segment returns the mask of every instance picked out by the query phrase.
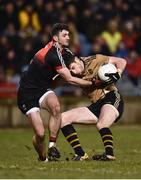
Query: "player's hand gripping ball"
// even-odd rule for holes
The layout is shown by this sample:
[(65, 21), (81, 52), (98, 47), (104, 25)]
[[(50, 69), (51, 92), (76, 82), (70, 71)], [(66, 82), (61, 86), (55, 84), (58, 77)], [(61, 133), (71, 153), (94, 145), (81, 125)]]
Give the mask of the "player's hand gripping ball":
[(98, 75), (100, 79), (101, 80), (108, 83), (108, 82), (111, 83), (115, 83), (120, 79), (121, 75), (120, 71), (119, 73), (116, 67), (115, 66), (115, 65), (108, 63), (108, 64), (101, 66), (100, 67), (98, 71)]

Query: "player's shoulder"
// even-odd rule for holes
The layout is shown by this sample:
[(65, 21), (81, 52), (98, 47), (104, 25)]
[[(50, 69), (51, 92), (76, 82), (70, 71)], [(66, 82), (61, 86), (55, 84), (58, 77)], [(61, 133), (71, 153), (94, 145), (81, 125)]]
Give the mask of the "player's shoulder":
[(96, 54), (96, 60), (108, 63), (109, 59), (109, 56), (101, 54)]
[(107, 58), (109, 56), (102, 54), (96, 54), (96, 56), (95, 54), (96, 58)]
[(58, 55), (56, 47), (52, 46), (49, 50), (47, 54), (46, 53), (46, 58), (54, 58), (52, 59), (57, 58), (58, 58)]

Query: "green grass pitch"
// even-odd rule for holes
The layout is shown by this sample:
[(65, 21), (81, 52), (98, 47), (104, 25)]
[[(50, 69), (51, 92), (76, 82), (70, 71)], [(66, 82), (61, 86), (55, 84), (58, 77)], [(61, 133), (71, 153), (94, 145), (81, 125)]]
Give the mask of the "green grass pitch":
[[(32, 129), (29, 128), (25, 129), (21, 128), (15, 129), (0, 129), (0, 178), (7, 178), (5, 179), (14, 178), (12, 179), (20, 178), (39, 179), (43, 178), (47, 179), (49, 178), (60, 179), (71, 179), (76, 178), (83, 179), (87, 179), (91, 178), (94, 179), (103, 178), (101, 179), (120, 178), (128, 179), (133, 178), (141, 178), (141, 126), (133, 125), (128, 126), (122, 125), (119, 126), (115, 125), (112, 130), (114, 136), (115, 146), (115, 153), (117, 160), (112, 162), (102, 162), (92, 161), (82, 162), (66, 161), (67, 156), (70, 160), (73, 152), (63, 136), (60, 131), (60, 133), (57, 145), (61, 152), (62, 156), (59, 162), (54, 162), (42, 163), (37, 161), (37, 155), (32, 146), (31, 140), (33, 133)], [(89, 155), (93, 155), (95, 153), (103, 153), (103, 145), (100, 138), (99, 134), (94, 126), (81, 126), (77, 125), (76, 127), (81, 143), (86, 151)], [(48, 135), (46, 140), (48, 141)]]

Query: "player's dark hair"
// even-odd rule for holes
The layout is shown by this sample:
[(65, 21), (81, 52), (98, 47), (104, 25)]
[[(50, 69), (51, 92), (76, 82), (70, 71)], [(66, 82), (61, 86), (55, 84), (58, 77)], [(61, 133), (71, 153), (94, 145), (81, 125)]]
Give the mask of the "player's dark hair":
[(69, 31), (69, 28), (67, 24), (61, 23), (57, 23), (53, 25), (51, 33), (51, 37), (55, 36), (53, 35), (59, 35), (57, 34), (63, 30), (65, 30)]

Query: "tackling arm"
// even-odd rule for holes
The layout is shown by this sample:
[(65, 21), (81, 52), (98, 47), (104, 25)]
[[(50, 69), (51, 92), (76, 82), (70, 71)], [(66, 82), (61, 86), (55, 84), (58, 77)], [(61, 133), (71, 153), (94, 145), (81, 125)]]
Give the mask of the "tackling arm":
[(64, 67), (66, 68), (62, 68), (58, 70), (57, 71), (63, 79), (64, 79), (69, 83), (74, 85), (78, 85), (83, 86), (83, 87), (92, 85), (92, 82), (90, 81), (85, 80), (72, 76), (69, 70), (67, 69), (69, 68)]

